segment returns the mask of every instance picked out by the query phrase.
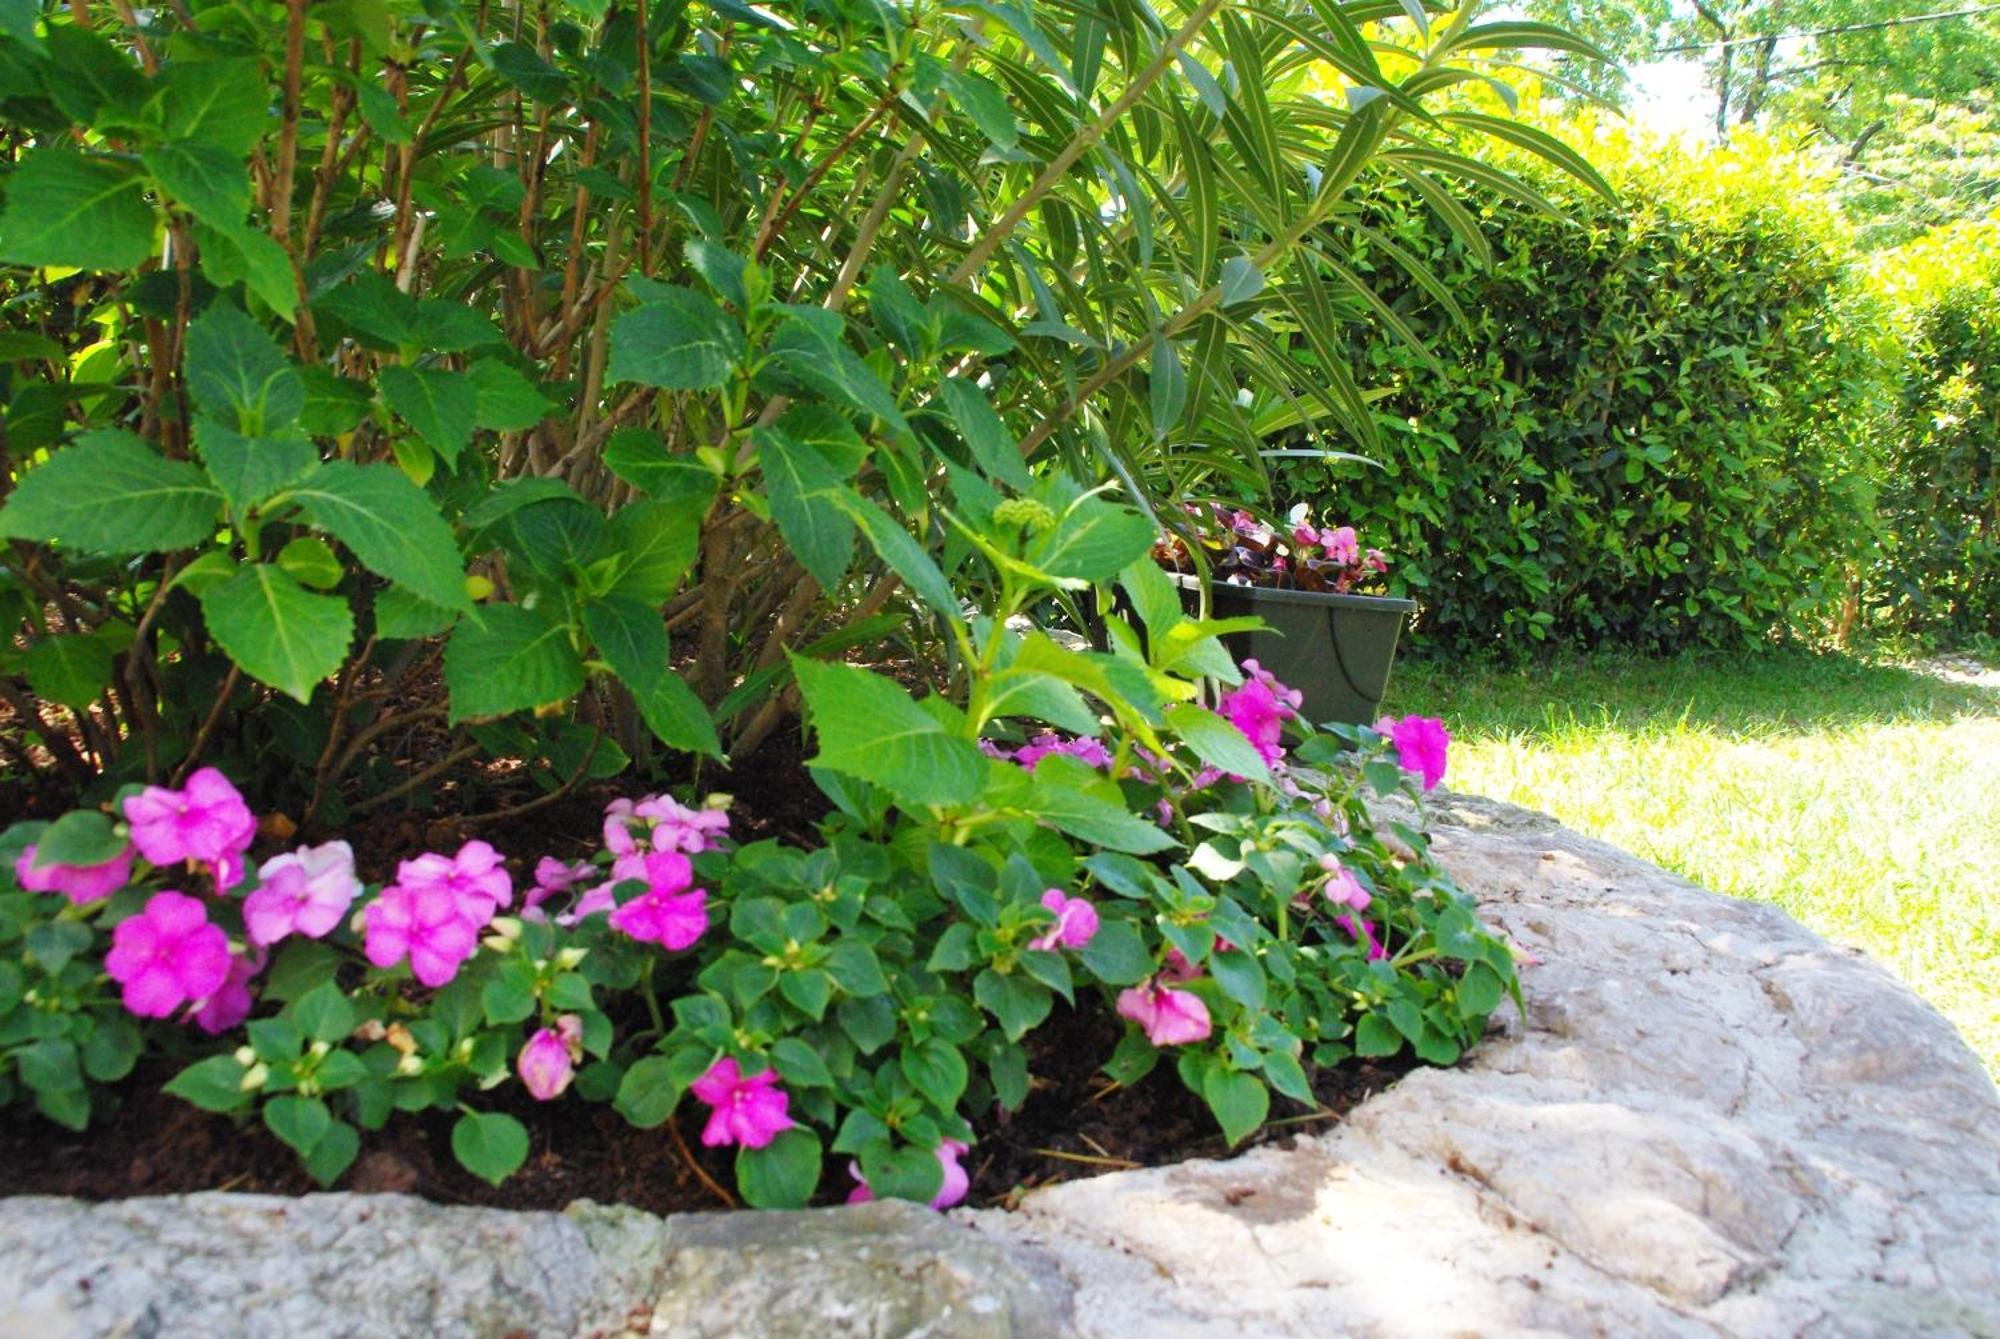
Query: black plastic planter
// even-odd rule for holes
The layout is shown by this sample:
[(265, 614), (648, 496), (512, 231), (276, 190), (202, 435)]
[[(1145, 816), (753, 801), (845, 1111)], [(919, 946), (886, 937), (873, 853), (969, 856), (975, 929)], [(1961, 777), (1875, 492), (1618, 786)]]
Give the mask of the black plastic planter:
[[(1401, 630), (1417, 606), (1411, 599), (1326, 593), (1214, 583), (1210, 587), (1214, 617), (1259, 616), (1272, 630), (1229, 635), (1223, 640), (1237, 660), (1254, 659), (1285, 684), (1303, 692), (1302, 713), (1309, 721), (1372, 724), (1379, 716)], [(1193, 576), (1176, 576), (1191, 613), (1199, 599), (1200, 581)]]

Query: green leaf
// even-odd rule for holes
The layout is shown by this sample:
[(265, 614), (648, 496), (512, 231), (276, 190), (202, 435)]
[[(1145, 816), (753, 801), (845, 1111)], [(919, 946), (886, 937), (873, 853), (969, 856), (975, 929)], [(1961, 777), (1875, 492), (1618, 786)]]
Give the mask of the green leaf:
[(945, 728), (892, 681), (857, 667), (792, 657), (792, 666), (812, 715), (820, 746), (814, 760), (822, 766), (879, 785), (906, 805), (961, 804), (975, 800), (983, 786), (986, 760), (974, 744), (946, 733)]
[(1362, 1016), (1355, 1027), (1355, 1055), (1362, 1057), (1381, 1057), (1393, 1055), (1401, 1049), (1405, 1039), (1387, 1017), (1379, 1013), (1372, 1012)]
[(982, 469), (991, 477), (1024, 491), (1031, 486), (1032, 481), (1016, 441), (992, 408), (984, 393), (971, 382), (954, 377), (945, 380), (939, 387), (940, 396), (964, 440)]
[(668, 455), (661, 437), (651, 430), (634, 428), (615, 431), (604, 446), (603, 461), (615, 476), (655, 499), (684, 505), (697, 514), (705, 513), (718, 488), (715, 472), (691, 458)]
[(378, 373), (378, 386), (391, 408), (455, 471), (460, 454), (470, 444), (479, 416), (479, 390), (467, 374), (431, 369), (413, 369), (393, 364)]
[(46, 636), (26, 651), (24, 665), (29, 685), (38, 698), (82, 712), (101, 696), (111, 679), (117, 649), (109, 639), (91, 634), (66, 634)]
[(394, 466), (382, 464), (359, 465), (346, 461), (328, 461), (289, 490), (288, 496), (297, 501), (307, 519), (342, 541), (367, 568), (406, 587), (414, 595), (449, 611), (468, 611), (471, 607), (456, 543), (435, 504)]
[(671, 1117), (686, 1087), (677, 1075), (675, 1065), (666, 1056), (647, 1056), (634, 1063), (626, 1072), (620, 1083), (614, 1103), (615, 1108), (630, 1124), (643, 1129), (655, 1128)]
[(229, 1055), (218, 1055), (207, 1058), (183, 1069), (163, 1086), (164, 1091), (207, 1111), (221, 1113), (237, 1110), (248, 1102), (250, 1096), (240, 1088), (246, 1071), (244, 1066)]
[(945, 72), (944, 85), (952, 98), (992, 143), (1003, 148), (1010, 148), (1018, 143), (1019, 128), (1003, 90), (991, 81), (970, 72), (953, 69)]
[(323, 1188), (330, 1188), (354, 1161), (358, 1154), (360, 1145), (359, 1131), (344, 1121), (334, 1120), (305, 1159), (306, 1171)]
[(99, 1016), (82, 1050), (82, 1062), (85, 1073), (94, 1081), (109, 1083), (123, 1079), (134, 1067), (143, 1048), (143, 1038), (137, 1027), (123, 1018)]
[(525, 1162), (529, 1149), (529, 1139), (525, 1127), (514, 1117), (500, 1113), (467, 1112), (454, 1124), (451, 1139), (453, 1153), (463, 1167), (494, 1186), (499, 1186)]
[(329, 545), (315, 536), (298, 536), (286, 544), (276, 558), (279, 566), (301, 584), (316, 590), (329, 590), (338, 585), (346, 573)]
[(862, 1145), (859, 1151), (862, 1174), (872, 1194), (879, 1199), (896, 1198), (927, 1204), (938, 1195), (943, 1183), (943, 1166), (935, 1150), (909, 1145), (895, 1146), (886, 1138), (879, 1138)]
[(837, 591), (852, 559), (855, 531), (852, 521), (833, 500), (843, 483), (819, 452), (795, 441), (776, 427), (759, 427), (753, 433), (773, 517), (786, 544), (824, 591)]
[(318, 452), (313, 442), (295, 427), (260, 436), (246, 436), (221, 419), (197, 418), (193, 437), (208, 474), (232, 510), (238, 511), (260, 504), (309, 473), (318, 462)]
[(638, 501), (621, 509), (608, 521), (599, 550), (613, 559), (609, 588), (611, 592), (661, 604), (672, 596), (695, 559), (702, 511), (684, 501)]
[(672, 390), (711, 390), (725, 385), (745, 355), (745, 339), (741, 326), (709, 297), (692, 289), (649, 284), (641, 291), (641, 304), (612, 323), (608, 378), (613, 382), (626, 382)]
[(1001, 974), (989, 968), (981, 971), (974, 981), (974, 997), (1001, 1025), (1003, 1033), (1009, 1041), (1018, 1041), (1029, 1030), (1044, 1020), (1052, 1009), (1053, 995), (1047, 988), (1036, 982), (1011, 974)]
[(782, 972), (778, 977), (779, 990), (786, 1000), (816, 1021), (823, 1018), (832, 994), (832, 983), (826, 973), (817, 969), (795, 969)]
[[(76, 955), (90, 948), (93, 939), (88, 926), (72, 921), (45, 921), (29, 929), (23, 941), (29, 957), (52, 975), (59, 974)], [(37, 859), (42, 854), (38, 848)]]
[(834, 944), (824, 963), (825, 969), (838, 988), (849, 996), (866, 997), (888, 993), (890, 986), (874, 950), (859, 939), (848, 938)]
[(611, 595), (585, 606), (583, 625), (600, 655), (631, 692), (650, 730), (668, 746), (722, 759), (722, 746), (707, 708), (668, 663), (670, 644), (661, 615), (655, 606), (627, 596)]
[(376, 635), (385, 640), (419, 639), (439, 634), (449, 629), (457, 617), (456, 613), (423, 600), (400, 587), (391, 587), (380, 592), (375, 600), (374, 613)]
[(289, 1005), (286, 1012), (309, 1040), (335, 1044), (342, 1042), (353, 1032), (356, 1022), (353, 1006), (336, 982), (328, 980), (312, 988)]
[(498, 431), (518, 431), (533, 428), (556, 409), (526, 375), (498, 359), (486, 358), (472, 363), (465, 373), (475, 390), (475, 418), (478, 426)]
[(1087, 497), (1063, 514), (1055, 528), (1032, 543), (1025, 556), (1028, 563), (1054, 576), (1093, 582), (1108, 581), (1132, 563), (1149, 554), (1156, 537), (1152, 524), (1137, 512)]
[(756, 1208), (800, 1208), (809, 1203), (820, 1179), (822, 1150), (818, 1135), (808, 1129), (796, 1126), (779, 1133), (771, 1143), (760, 1149), (740, 1149), (736, 1159), (736, 1180), (745, 1203)]
[(1098, 931), (1077, 954), (1081, 964), (1106, 985), (1123, 986), (1136, 984), (1154, 971), (1155, 963), (1142, 938), (1134, 927), (1123, 921), (1106, 918), (1101, 921)]
[(953, 1112), (965, 1089), (969, 1076), (967, 1064), (957, 1048), (939, 1038), (933, 1038), (919, 1046), (905, 1046), (898, 1059), (904, 1076), (942, 1112)]
[(243, 569), (228, 581), (203, 591), (200, 602), (209, 633), (237, 665), (252, 676), (305, 704), (317, 685), (338, 670), (351, 644), (354, 617), (344, 599), (310, 593), (274, 564), (254, 564)]
[(1504, 990), (1504, 984), (1499, 974), (1484, 964), (1474, 963), (1467, 970), (1456, 986), (1457, 1008), (1460, 1017), (1468, 1021), (1484, 1018), (1498, 1006)]
[(772, 1061), (784, 1082), (794, 1087), (811, 1087), (832, 1088), (834, 1081), (819, 1053), (807, 1042), (797, 1037), (783, 1037), (773, 1044), (771, 1052)]
[(1025, 1102), (1032, 1088), (1025, 1050), (1020, 1046), (1008, 1044), (995, 1046), (987, 1063), (997, 1102), (1004, 1111), (1017, 1111)]
[(154, 146), (143, 151), (140, 159), (166, 193), (201, 221), (228, 233), (240, 228), (251, 203), (251, 182), (241, 156), (212, 145), (198, 142), (176, 141)]
[(807, 309), (811, 313), (790, 315), (781, 323), (769, 346), (769, 358), (787, 377), (814, 392), (883, 421), (900, 437), (910, 432), (892, 394), (866, 363), (848, 347), (840, 333), (844, 323), (837, 318), (829, 321), (820, 309)]
[(333, 1124), (332, 1116), (324, 1102), (315, 1097), (285, 1095), (269, 1099), (264, 1105), (262, 1114), (264, 1123), (278, 1138), (302, 1157), (308, 1157)]
[(450, 721), (491, 718), (572, 698), (583, 687), (583, 665), (570, 639), (570, 627), (542, 613), (511, 605), (491, 605), (483, 608), (480, 622), (463, 621), (452, 634), (444, 658), (444, 674), (450, 693)]
[(880, 558), (921, 598), (935, 610), (949, 618), (961, 617), (960, 606), (952, 587), (924, 547), (875, 502), (849, 489), (844, 489), (835, 496), (835, 503), (857, 523)]
[(6, 207), (0, 214), (0, 262), (28, 266), (65, 266), (105, 271), (132, 270), (152, 253), (156, 219), (144, 196), (146, 178), (127, 162), (47, 146), (32, 150), (6, 181)]
[(46, 463), (23, 476), (0, 510), (0, 536), (55, 542), (82, 550), (117, 555), (185, 549), (212, 536), (221, 499), (195, 464), (167, 460), (133, 435), (113, 429), (83, 433), (72, 446), (53, 452)]
[(240, 224), (232, 228), (211, 227), (197, 220), (194, 229), (203, 275), (219, 288), (228, 288), (240, 282), (289, 323), (293, 321), (299, 301), (297, 281), (290, 256), (279, 242), (254, 227)]
[(186, 374), (190, 393), (203, 412), (221, 418), (247, 437), (275, 433), (296, 421), (305, 404), (304, 384), (297, 370), (259, 323), (229, 303), (216, 301), (189, 325), (186, 341)]
[(842, 1000), (835, 1012), (841, 1027), (864, 1055), (873, 1053), (893, 1038), (897, 1029), (897, 1017), (894, 1002), (882, 995), (868, 998), (850, 998)]
[(1210, 1067), (1204, 1077), (1201, 1094), (1223, 1130), (1228, 1144), (1232, 1147), (1263, 1124), (1269, 1112), (1269, 1091), (1264, 1082), (1254, 1075), (1230, 1069), (1218, 1064)]
[(1177, 704), (1167, 708), (1164, 714), (1166, 723), (1195, 753), (1201, 760), (1230, 774), (1269, 781), (1269, 770), (1253, 744), (1235, 725), (1215, 712), (1193, 704)]
[(22, 1081), (39, 1094), (81, 1089), (83, 1084), (77, 1048), (68, 1040), (45, 1038), (13, 1051), (12, 1058)]
[(1188, 389), (1187, 375), (1181, 364), (1174, 344), (1162, 334), (1156, 333), (1153, 338), (1149, 380), (1149, 406), (1155, 442), (1164, 440), (1178, 423), (1186, 406)]
[(1221, 305), (1227, 306), (1250, 299), (1262, 291), (1265, 283), (1265, 275), (1249, 257), (1238, 255), (1230, 258), (1223, 263), (1219, 285), (1221, 292)]
[(201, 141), (242, 157), (248, 154), (273, 124), (272, 85), (255, 56), (205, 61), (191, 54), (185, 57), (177, 55), (160, 77), (165, 125), (170, 139)]
[(1033, 817), (1093, 846), (1134, 854), (1147, 854), (1179, 846), (1179, 842), (1156, 822), (1133, 814), (1123, 806), (1060, 781), (1063, 768), (1038, 765), (1032, 779)]

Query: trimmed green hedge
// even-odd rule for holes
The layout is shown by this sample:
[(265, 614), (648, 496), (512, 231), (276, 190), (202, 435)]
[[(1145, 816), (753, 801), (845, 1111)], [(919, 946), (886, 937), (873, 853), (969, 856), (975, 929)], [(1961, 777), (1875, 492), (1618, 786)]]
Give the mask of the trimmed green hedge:
[(1875, 432), (1888, 390), (1877, 297), (1853, 274), (1846, 241), (1812, 178), (1786, 155), (1758, 144), (1699, 155), (1586, 129), (1570, 135), (1620, 190), (1617, 206), (1543, 176), (1538, 179), (1569, 219), (1490, 199), (1480, 217), (1495, 254), (1488, 269), (1413, 196), (1391, 188), (1372, 198), (1366, 223), (1424, 260), (1462, 302), (1468, 323), (1456, 326), (1378, 250), (1360, 256), (1371, 281), (1439, 350), (1440, 368), (1403, 343), (1358, 334), (1351, 353), (1360, 383), (1387, 390), (1376, 406), (1384, 443), (1380, 470), (1308, 458), (1278, 466), (1279, 502), (1311, 501), (1328, 523), (1351, 523), (1396, 559), (1396, 590), (1422, 598), (1421, 643), (1456, 650), (1556, 641), (1656, 649), (1745, 643), (1784, 629), (1822, 629), (1835, 619), (1871, 546)]
[(2000, 217), (1948, 226), (1881, 258), (1875, 278), (1892, 306), (1906, 357), (1881, 498), (1882, 556), (1871, 572), (1869, 602), (1876, 621), (1936, 638), (2000, 637)]

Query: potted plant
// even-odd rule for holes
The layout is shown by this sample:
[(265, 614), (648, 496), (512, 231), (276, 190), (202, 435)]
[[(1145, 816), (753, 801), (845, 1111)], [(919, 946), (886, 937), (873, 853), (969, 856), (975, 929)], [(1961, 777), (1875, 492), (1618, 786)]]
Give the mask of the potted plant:
[(1381, 583), (1388, 561), (1378, 549), (1363, 549), (1353, 527), (1318, 528), (1303, 505), (1292, 509), (1287, 537), (1245, 512), (1210, 504), (1206, 509), (1189, 505), (1198, 520), (1193, 533), (1202, 555), (1199, 562), (1186, 540), (1169, 535), (1155, 547), (1155, 560), (1174, 574), (1190, 607), (1199, 602), (1205, 581), (1213, 617), (1254, 616), (1268, 628), (1231, 634), (1224, 639), (1238, 660), (1253, 659), (1303, 692), (1302, 712), (1310, 721), (1366, 724), (1378, 719), (1401, 629), (1416, 607), (1415, 601), (1365, 592), (1361, 589)]

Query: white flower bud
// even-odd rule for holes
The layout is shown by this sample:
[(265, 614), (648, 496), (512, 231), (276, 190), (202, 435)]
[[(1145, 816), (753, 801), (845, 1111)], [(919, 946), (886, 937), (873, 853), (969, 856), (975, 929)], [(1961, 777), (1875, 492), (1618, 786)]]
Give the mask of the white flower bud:
[(245, 1045), (236, 1049), (233, 1054), (233, 1058), (240, 1064), (248, 1068), (257, 1063), (257, 1058), (253, 1047)]
[(248, 1068), (239, 1083), (240, 1091), (251, 1092), (261, 1088), (269, 1079), (269, 1066), (259, 1061)]

